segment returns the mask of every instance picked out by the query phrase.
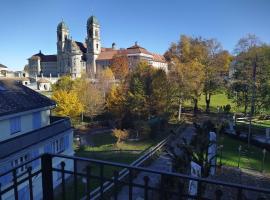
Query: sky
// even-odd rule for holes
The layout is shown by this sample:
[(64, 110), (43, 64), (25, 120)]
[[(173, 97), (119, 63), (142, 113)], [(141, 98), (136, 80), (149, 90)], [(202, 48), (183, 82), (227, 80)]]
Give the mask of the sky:
[(86, 33), (86, 23), (89, 16), (94, 15), (98, 18), (101, 28), (101, 41), (103, 47), (110, 47), (114, 41), (118, 48), (126, 48), (132, 46), (136, 40), (139, 45), (144, 47), (150, 51), (162, 54), (167, 50), (172, 42), (177, 42), (182, 34), (193, 36), (200, 36), (204, 38), (215, 38), (222, 44), (223, 48), (231, 52), (240, 38), (245, 36), (249, 33), (257, 35), (263, 42), (270, 43), (270, 0), (0, 0), (0, 63), (8, 66), (10, 70), (22, 70), (24, 66), (28, 62), (27, 59), (40, 50), (45, 54), (55, 54), (57, 50), (56, 47), (56, 28), (58, 23), (63, 19), (68, 26), (73, 39), (79, 41), (85, 41)]

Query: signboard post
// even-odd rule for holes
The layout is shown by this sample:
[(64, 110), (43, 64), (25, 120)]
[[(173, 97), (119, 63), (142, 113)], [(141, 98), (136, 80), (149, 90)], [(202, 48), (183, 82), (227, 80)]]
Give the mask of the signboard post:
[[(191, 162), (191, 176), (194, 177), (201, 177), (201, 166), (196, 163), (192, 161)], [(197, 195), (198, 189), (198, 181), (192, 180), (190, 180), (189, 183), (189, 195)]]
[(210, 173), (211, 175), (215, 175), (216, 167), (216, 154), (217, 148), (216, 137), (216, 133), (214, 132), (209, 132), (209, 140), (210, 144), (208, 148), (208, 161), (210, 165)]

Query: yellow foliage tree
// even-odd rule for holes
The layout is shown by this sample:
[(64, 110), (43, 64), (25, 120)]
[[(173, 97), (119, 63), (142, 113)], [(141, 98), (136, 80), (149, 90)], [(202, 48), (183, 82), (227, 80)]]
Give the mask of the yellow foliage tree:
[(72, 90), (68, 92), (69, 91), (61, 90), (56, 90), (58, 91), (54, 91), (52, 95), (52, 99), (56, 101), (57, 105), (57, 106), (54, 111), (55, 111), (56, 114), (60, 116), (68, 116), (73, 120), (80, 115), (83, 110), (83, 106), (79, 100), (76, 93)]

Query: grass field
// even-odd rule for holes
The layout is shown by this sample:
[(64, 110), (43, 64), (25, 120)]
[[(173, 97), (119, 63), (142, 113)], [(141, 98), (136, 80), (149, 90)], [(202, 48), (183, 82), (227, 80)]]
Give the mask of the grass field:
[[(230, 166), (237, 167), (238, 165), (239, 153), (238, 149), (240, 144), (242, 147), (242, 151), (240, 161), (240, 168), (246, 168), (253, 169), (259, 171), (261, 171), (262, 167), (262, 160), (263, 156), (262, 149), (254, 146), (251, 146), (249, 150), (247, 152), (247, 144), (241, 141), (232, 138), (226, 135), (225, 135), (220, 138), (219, 143), (219, 144), (223, 144), (222, 164)], [(264, 167), (265, 171), (265, 172), (270, 173), (270, 152), (267, 152), (266, 154)], [(220, 161), (218, 158), (218, 162)]]
[[(221, 107), (226, 105), (229, 104), (231, 105), (231, 111), (236, 111), (237, 109), (235, 104), (229, 99), (225, 93), (219, 93), (221, 94), (216, 94), (211, 97), (210, 107), (210, 111), (213, 112), (217, 112), (217, 107)], [(198, 102), (198, 107), (203, 110), (205, 110), (206, 106), (205, 99), (205, 95), (201, 95), (201, 96)], [(188, 107), (192, 107), (193, 105), (194, 104), (190, 101), (186, 101), (188, 102), (185, 102), (184, 106)]]
[[(103, 133), (97, 134), (91, 137), (94, 146), (86, 146), (83, 148), (79, 148), (76, 146), (74, 146), (75, 154), (76, 156), (101, 160), (110, 161), (119, 163), (130, 164), (141, 156), (147, 149), (161, 141), (161, 140), (167, 136), (167, 134), (161, 135), (155, 139), (150, 139), (142, 141), (134, 142), (127, 142), (116, 145), (116, 138), (109, 133)], [(115, 170), (121, 171), (121, 168), (109, 166), (104, 166), (104, 177), (109, 178), (113, 176)], [(79, 178), (78, 185), (78, 194), (79, 200), (85, 193), (85, 184), (83, 183), (81, 178)], [(72, 200), (74, 192), (73, 184), (72, 182), (67, 185), (68, 196), (67, 197), (68, 200)], [(91, 164), (91, 174), (100, 174), (100, 166), (93, 164)], [(100, 185), (100, 181), (92, 179), (91, 182), (91, 190)], [(56, 200), (61, 199), (57, 194)]]

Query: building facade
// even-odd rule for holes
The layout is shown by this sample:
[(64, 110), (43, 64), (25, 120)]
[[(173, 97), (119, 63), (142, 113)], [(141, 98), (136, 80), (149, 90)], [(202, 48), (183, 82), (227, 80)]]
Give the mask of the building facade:
[(130, 68), (134, 67), (139, 61), (144, 60), (154, 67), (163, 69), (167, 72), (168, 66), (163, 56), (158, 54), (152, 53), (135, 43), (135, 45), (125, 49), (125, 48), (116, 49), (115, 43), (113, 43), (111, 48), (105, 48), (101, 46), (100, 28), (100, 24), (95, 16), (91, 16), (87, 21), (86, 28), (87, 34), (85, 42), (79, 42), (72, 39), (69, 29), (65, 22), (60, 22), (57, 27), (57, 55), (44, 55), (41, 51), (28, 59), (29, 71), (29, 76), (32, 77), (38, 76), (55, 77), (65, 75), (70, 75), (75, 78), (80, 77), (84, 72), (95, 78), (99, 71), (109, 66), (112, 60), (113, 56), (122, 55), (128, 56)]
[[(16, 81), (8, 80), (0, 80), (0, 100), (1, 104), (0, 115), (0, 128), (1, 132), (0, 137), (0, 175), (15, 167), (39, 156), (44, 153), (52, 153), (70, 155), (74, 154), (72, 146), (73, 138), (73, 132), (69, 118), (53, 117), (51, 115), (51, 111), (55, 106), (55, 102)], [(42, 199), (41, 175), (38, 175), (33, 178), (33, 185), (34, 199)], [(20, 167), (16, 172), (16, 176), (22, 176), (22, 178), (28, 167), (32, 167), (33, 172), (37, 171), (40, 167), (40, 160), (36, 160), (29, 166)], [(18, 186), (19, 199), (29, 199), (29, 186), (27, 181)], [(12, 182), (13, 177), (11, 172), (4, 176), (0, 176), (1, 190), (7, 188)], [(5, 194), (1, 197), (4, 200), (14, 199), (14, 194), (12, 190), (10, 192)], [(60, 174), (54, 174), (54, 185), (57, 186), (60, 182)], [(60, 168), (60, 162), (63, 160), (55, 160), (53, 163), (53, 167)], [(67, 168), (72, 169), (72, 163), (67, 162)]]

